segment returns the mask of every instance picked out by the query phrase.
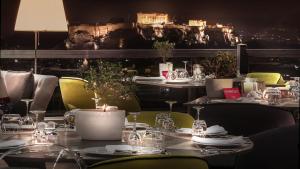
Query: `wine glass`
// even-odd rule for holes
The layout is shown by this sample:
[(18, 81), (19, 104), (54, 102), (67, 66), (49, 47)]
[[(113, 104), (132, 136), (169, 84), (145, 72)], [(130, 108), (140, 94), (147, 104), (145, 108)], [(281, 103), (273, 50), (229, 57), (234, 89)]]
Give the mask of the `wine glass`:
[(184, 64), (185, 71), (187, 71), (187, 65), (188, 61), (182, 61)]
[(173, 106), (173, 104), (177, 103), (177, 101), (173, 101), (169, 100), (165, 102), (169, 104), (169, 113), (168, 113), (166, 118), (163, 122), (163, 128), (167, 131), (171, 131), (175, 130), (175, 124), (172, 118), (171, 117), (172, 110)]
[(170, 100), (166, 100), (168, 101), (164, 101), (169, 104), (169, 112), (168, 116), (171, 117), (172, 107), (173, 109), (173, 104), (177, 103), (177, 101), (172, 100), (174, 101)]
[(200, 110), (201, 110), (205, 107), (199, 106), (195, 106), (192, 108), (196, 109), (197, 113), (197, 119), (193, 122), (192, 129), (192, 134), (198, 136), (204, 136), (204, 131), (206, 130), (207, 126), (205, 121), (204, 120), (200, 120)]
[(42, 110), (32, 110), (29, 112), (35, 115), (35, 122), (34, 127), (35, 125), (34, 136), (36, 137), (38, 133), (38, 123), (39, 121), (43, 121), (44, 120), (40, 120), (38, 119), (43, 119), (44, 116), (46, 111)]
[(26, 103), (26, 115), (27, 116), (23, 117), (23, 124), (26, 125), (30, 126), (31, 124), (33, 127), (34, 123), (33, 120), (29, 115), (29, 104), (34, 100), (32, 99), (22, 99), (20, 100)]
[(133, 125), (133, 129), (131, 133), (129, 134), (128, 139), (128, 144), (134, 147), (139, 146), (141, 142), (141, 137), (139, 133), (137, 133), (136, 127), (136, 123), (137, 115), (141, 114), (139, 113), (141, 112), (130, 112), (129, 114), (133, 115), (134, 122)]
[(96, 109), (101, 109), (102, 108), (99, 103), (99, 101), (102, 99), (97, 97), (91, 99), (95, 101)]

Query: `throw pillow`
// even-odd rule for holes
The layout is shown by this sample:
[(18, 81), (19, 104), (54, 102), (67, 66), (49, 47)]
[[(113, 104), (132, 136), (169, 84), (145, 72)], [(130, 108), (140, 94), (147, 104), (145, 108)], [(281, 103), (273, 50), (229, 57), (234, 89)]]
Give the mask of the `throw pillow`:
[(13, 103), (15, 103), (19, 101), (23, 98), (31, 98), (33, 91), (34, 81), (32, 72), (27, 72), (11, 71), (7, 71), (3, 76), (7, 92), (8, 95), (10, 99)]

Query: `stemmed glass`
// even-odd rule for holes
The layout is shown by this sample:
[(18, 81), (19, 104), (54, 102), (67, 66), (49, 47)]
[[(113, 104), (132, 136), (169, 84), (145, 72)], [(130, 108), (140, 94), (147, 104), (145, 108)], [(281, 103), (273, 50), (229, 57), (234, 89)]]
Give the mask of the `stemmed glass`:
[(183, 62), (185, 67), (185, 71), (187, 71), (187, 65), (188, 61), (181, 61)]
[(169, 104), (169, 113), (168, 113), (166, 118), (163, 122), (163, 128), (167, 131), (174, 131), (175, 129), (175, 124), (172, 118), (171, 117), (172, 110), (173, 106), (173, 104), (177, 103), (177, 101), (167, 101), (165, 102)]
[(99, 102), (101, 99), (102, 98), (96, 97), (91, 99), (95, 101), (96, 109), (101, 109), (101, 105), (100, 107)]
[(139, 113), (141, 112), (131, 112), (128, 114), (133, 115), (134, 122), (133, 124), (133, 128), (132, 133), (131, 131), (128, 137), (128, 144), (132, 146), (139, 146), (141, 142), (141, 137), (139, 133), (137, 133), (136, 127), (136, 123), (137, 115), (141, 114)]
[(173, 101), (169, 100), (168, 101), (164, 101), (169, 104), (169, 112), (168, 116), (171, 117), (172, 107), (173, 109), (173, 104), (177, 103), (177, 101)]
[(46, 111), (42, 110), (34, 110), (30, 111), (30, 112), (35, 115), (35, 125), (34, 136), (37, 136), (38, 132), (38, 128), (39, 116), (44, 116), (44, 115)]
[(26, 115), (23, 119), (23, 124), (28, 125), (33, 125), (34, 123), (33, 124), (33, 120), (29, 115), (29, 104), (34, 100), (32, 99), (22, 99), (20, 100), (26, 103)]
[(200, 120), (200, 110), (204, 108), (205, 107), (199, 106), (195, 106), (192, 108), (196, 109), (197, 113), (197, 119), (193, 122), (192, 129), (192, 134), (198, 136), (204, 136), (204, 131), (206, 130), (207, 126), (205, 121), (204, 120)]

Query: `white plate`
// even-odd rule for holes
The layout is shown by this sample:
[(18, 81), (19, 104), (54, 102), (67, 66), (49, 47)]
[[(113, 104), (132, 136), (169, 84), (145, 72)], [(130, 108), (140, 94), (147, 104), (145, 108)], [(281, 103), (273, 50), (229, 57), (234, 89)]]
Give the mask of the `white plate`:
[[(122, 149), (122, 150), (114, 152), (107, 151), (105, 147), (88, 147), (90, 148), (85, 148), (80, 150), (80, 154), (81, 153), (89, 155), (108, 155), (123, 155), (121, 154), (128, 155), (145, 154), (161, 154), (162, 152), (162, 150), (158, 149), (156, 149), (148, 147), (138, 147), (136, 148), (140, 151), (137, 152), (129, 150)], [(116, 145), (119, 146), (121, 145)], [(124, 146), (126, 146), (125, 144)]]
[(192, 81), (192, 79), (176, 79), (174, 80), (166, 80), (166, 83), (180, 83), (178, 84), (183, 83), (188, 83)]
[(7, 149), (14, 148), (20, 146), (22, 146), (26, 144), (26, 141), (22, 140), (18, 140), (14, 139), (14, 140), (1, 141), (0, 144), (0, 149)]
[(205, 133), (205, 135), (210, 136), (215, 136), (226, 135), (229, 133), (226, 131), (224, 131), (222, 132), (209, 133)]
[(200, 138), (198, 137), (199, 140), (194, 139), (196, 138), (198, 138), (193, 136), (192, 141), (197, 144), (207, 146), (240, 146), (245, 143), (246, 143), (246, 140), (241, 137), (229, 138)]

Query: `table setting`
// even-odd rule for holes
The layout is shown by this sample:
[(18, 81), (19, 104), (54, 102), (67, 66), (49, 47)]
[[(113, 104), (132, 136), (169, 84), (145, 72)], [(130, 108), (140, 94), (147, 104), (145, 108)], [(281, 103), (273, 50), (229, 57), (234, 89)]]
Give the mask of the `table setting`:
[[(71, 154), (78, 154), (85, 161), (94, 161), (102, 157), (110, 158), (117, 157), (156, 154), (191, 154), (202, 157), (206, 157), (231, 153), (237, 153), (249, 150), (253, 147), (253, 143), (249, 139), (242, 136), (232, 136), (226, 129), (219, 125), (207, 126), (204, 120), (199, 119), (199, 115), (201, 111), (202, 107), (198, 106), (194, 107), (197, 111), (197, 117), (191, 128), (177, 128), (174, 121), (170, 115), (172, 111), (172, 106), (177, 102), (171, 101), (167, 101), (171, 110), (162, 113), (158, 113), (155, 118), (155, 126), (150, 126), (149, 124), (137, 122), (137, 118), (141, 112), (129, 112), (134, 118), (134, 122), (128, 122), (125, 118), (121, 139), (112, 141), (110, 140), (87, 140), (83, 139), (76, 130), (77, 126), (64, 119), (70, 117), (68, 116), (61, 118), (51, 118), (37, 123), (37, 127), (30, 133), (25, 133), (21, 131), (15, 131), (14, 133), (6, 134), (0, 136), (0, 149), (2, 153), (2, 158), (5, 156), (10, 156), (14, 158), (22, 158), (25, 156), (32, 158), (43, 158), (53, 160), (58, 158), (67, 159), (73, 158), (75, 156), (62, 156), (60, 151), (71, 151)], [(51, 147), (62, 147), (54, 151)], [(46, 120), (56, 120), (55, 122), (51, 121), (44, 121)], [(73, 127), (74, 130), (66, 130)], [(45, 134), (46, 130), (51, 133)], [(58, 123), (65, 123), (65, 125), (61, 125)], [(45, 135), (38, 135), (43, 132)], [(53, 133), (57, 133), (52, 137)]]

